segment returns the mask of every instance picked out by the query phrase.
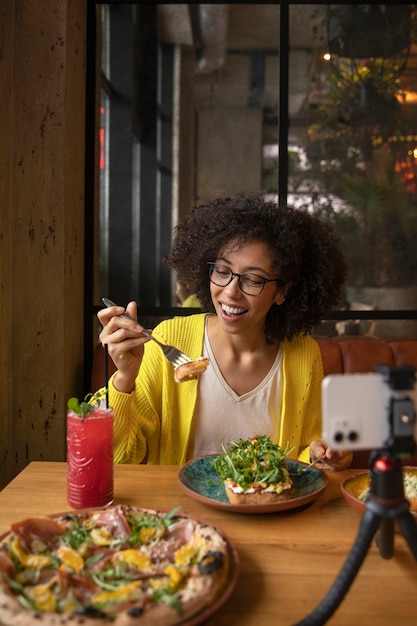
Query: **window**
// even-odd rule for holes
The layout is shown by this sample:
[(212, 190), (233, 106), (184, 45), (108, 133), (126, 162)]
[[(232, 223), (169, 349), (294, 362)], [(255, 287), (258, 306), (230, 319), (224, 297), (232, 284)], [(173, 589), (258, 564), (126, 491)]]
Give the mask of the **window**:
[(169, 250), (173, 227), (183, 212), (211, 194), (258, 190), (316, 214), (333, 223), (340, 233), (350, 267), (345, 305), (378, 308), (376, 315), (394, 318), (377, 324), (378, 334), (416, 334), (417, 287), (415, 283), (417, 264), (417, 180), (417, 128), (415, 111), (417, 90), (416, 17), (415, 5), (392, 3), (373, 5), (284, 2), (274, 4), (176, 5), (100, 4), (102, 91), (100, 106), (100, 290), (123, 304), (134, 298), (145, 308), (176, 306), (174, 280), (161, 261)]

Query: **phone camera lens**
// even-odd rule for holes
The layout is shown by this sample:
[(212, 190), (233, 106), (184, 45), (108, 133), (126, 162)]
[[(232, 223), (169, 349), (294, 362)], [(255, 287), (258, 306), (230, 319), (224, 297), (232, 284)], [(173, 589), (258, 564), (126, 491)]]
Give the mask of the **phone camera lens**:
[(350, 431), (348, 435), (348, 440), (352, 442), (353, 442), (357, 441), (358, 437), (358, 433), (355, 431)]
[(344, 437), (343, 433), (339, 431), (340, 432), (335, 432), (334, 437), (335, 442), (339, 443), (342, 442)]

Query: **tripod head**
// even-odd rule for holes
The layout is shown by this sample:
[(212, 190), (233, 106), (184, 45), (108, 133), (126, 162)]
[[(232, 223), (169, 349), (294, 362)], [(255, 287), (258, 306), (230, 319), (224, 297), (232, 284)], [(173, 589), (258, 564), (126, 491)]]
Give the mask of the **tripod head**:
[(389, 399), (388, 416), (388, 436), (382, 451), (384, 455), (388, 456), (403, 457), (412, 456), (416, 448), (415, 434), (416, 418), (416, 414), (414, 402), (406, 392), (414, 389), (415, 383), (415, 368), (411, 366), (405, 365), (394, 368), (384, 365), (380, 365), (375, 367), (375, 372), (380, 373), (385, 384), (388, 385), (392, 392)]

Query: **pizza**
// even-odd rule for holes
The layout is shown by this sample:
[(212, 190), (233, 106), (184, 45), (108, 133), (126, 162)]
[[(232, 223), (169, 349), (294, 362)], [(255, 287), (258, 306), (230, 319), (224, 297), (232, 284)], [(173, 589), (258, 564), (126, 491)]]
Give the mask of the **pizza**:
[(278, 444), (274, 444), (268, 436), (263, 435), (231, 442), (229, 449), (213, 460), (213, 466), (223, 481), (228, 499), (233, 504), (268, 504), (290, 499), (292, 495), (291, 491), (293, 483), (286, 464), (286, 457), (290, 451), (281, 448)]
[[(412, 513), (417, 514), (417, 473), (403, 468), (403, 481), (404, 497), (408, 500), (409, 504), (409, 508)], [(369, 480), (366, 486), (358, 495), (358, 499), (366, 503), (368, 495), (370, 491)]]
[(175, 510), (168, 512), (139, 508), (127, 504), (101, 509), (81, 510), (51, 517), (34, 517), (15, 523), (0, 542), (0, 625), (5, 626), (27, 626), (35, 624), (50, 626), (97, 626), (104, 623), (115, 626), (172, 626), (180, 623), (210, 606), (221, 595), (227, 584), (231, 562), (229, 545), (223, 535), (215, 528)]
[(417, 476), (415, 472), (408, 471), (404, 470), (403, 473), (403, 478), (404, 490), (405, 496), (409, 502), (411, 512), (417, 513)]

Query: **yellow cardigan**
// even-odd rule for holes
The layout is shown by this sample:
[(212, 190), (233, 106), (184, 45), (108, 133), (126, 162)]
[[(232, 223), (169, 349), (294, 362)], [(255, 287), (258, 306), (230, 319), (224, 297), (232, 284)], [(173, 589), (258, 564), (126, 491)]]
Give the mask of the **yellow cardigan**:
[[(109, 389), (109, 405), (114, 409), (114, 451), (116, 463), (139, 463), (148, 452), (148, 464), (172, 464), (181, 465), (186, 462), (192, 420), (197, 397), (198, 379), (179, 384), (174, 381), (172, 367), (155, 342), (148, 342), (145, 347), (145, 353), (133, 392), (129, 394), (118, 392), (110, 380)], [(284, 448), (288, 446), (294, 449), (290, 456), (308, 462), (310, 442), (321, 438), (321, 383), (323, 376), (322, 360), (318, 345), (310, 336), (297, 335), (290, 341), (283, 341), (282, 383), (283, 387), (282, 413), (279, 428), (272, 436), (272, 440)], [(165, 343), (173, 345), (184, 351), (191, 359), (196, 359), (202, 355), (206, 313), (163, 320), (153, 331), (156, 338)]]

